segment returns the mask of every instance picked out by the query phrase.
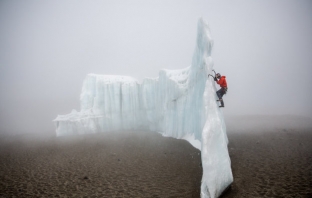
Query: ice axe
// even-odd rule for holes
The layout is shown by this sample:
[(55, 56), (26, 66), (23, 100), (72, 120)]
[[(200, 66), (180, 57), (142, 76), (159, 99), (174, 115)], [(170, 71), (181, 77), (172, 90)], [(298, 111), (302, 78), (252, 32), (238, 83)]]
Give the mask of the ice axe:
[(210, 74), (208, 74), (208, 78), (210, 76), (214, 78), (215, 78), (216, 74), (215, 70), (211, 70), (214, 72), (215, 76), (214, 76)]
[(214, 72), (214, 73), (216, 77), (216, 73), (215, 70), (211, 70)]
[(215, 70), (211, 70), (214, 72), (215, 76), (214, 76), (210, 74), (208, 74), (208, 78), (209, 76), (213, 77), (214, 80), (217, 81), (215, 75), (216, 77), (216, 73)]
[(208, 78), (210, 76), (214, 78), (216, 77), (212, 76), (214, 75), (208, 74)]
[(213, 77), (214, 81), (217, 81), (217, 78), (210, 74), (208, 74), (208, 78), (209, 76)]

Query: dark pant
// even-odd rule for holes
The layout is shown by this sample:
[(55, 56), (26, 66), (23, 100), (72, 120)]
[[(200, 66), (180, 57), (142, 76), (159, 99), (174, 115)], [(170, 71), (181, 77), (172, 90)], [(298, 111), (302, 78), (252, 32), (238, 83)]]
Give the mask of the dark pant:
[(223, 88), (223, 87), (215, 93), (217, 94), (217, 95), (221, 103), (221, 106), (224, 106), (224, 103), (222, 99), (223, 96), (226, 92), (226, 88)]

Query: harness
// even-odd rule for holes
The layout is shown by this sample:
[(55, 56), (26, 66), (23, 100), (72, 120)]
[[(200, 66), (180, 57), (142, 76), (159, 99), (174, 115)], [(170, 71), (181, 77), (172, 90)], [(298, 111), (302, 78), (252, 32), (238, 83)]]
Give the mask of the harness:
[(222, 87), (221, 89), (223, 90), (224, 94), (226, 94), (228, 89), (228, 87)]

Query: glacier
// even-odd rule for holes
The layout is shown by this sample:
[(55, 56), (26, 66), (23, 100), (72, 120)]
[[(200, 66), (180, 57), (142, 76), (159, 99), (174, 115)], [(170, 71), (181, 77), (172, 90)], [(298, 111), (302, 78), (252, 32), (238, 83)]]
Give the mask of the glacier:
[(161, 133), (164, 136), (168, 136), (189, 141), (193, 146), (201, 150), (201, 155), (203, 171), (201, 186), (201, 198), (212, 198), (220, 196), (225, 189), (233, 182), (233, 177), (231, 169), (231, 163), (227, 146), (228, 142), (225, 123), (222, 112), (218, 106), (217, 102), (216, 89), (213, 79), (208, 79), (208, 74), (212, 72), (213, 68), (213, 62), (211, 56), (211, 52), (213, 44), (209, 28), (206, 22), (202, 18), (198, 21), (196, 45), (192, 60), (191, 66), (180, 70), (160, 70), (158, 78), (145, 78), (141, 83), (137, 80), (131, 77), (123, 76), (88, 74), (83, 83), (82, 92), (80, 96), (80, 111), (72, 110), (71, 114), (63, 115), (58, 115), (54, 122), (56, 126), (56, 136), (93, 133), (102, 133), (123, 130), (135, 130), (140, 129), (149, 130)]

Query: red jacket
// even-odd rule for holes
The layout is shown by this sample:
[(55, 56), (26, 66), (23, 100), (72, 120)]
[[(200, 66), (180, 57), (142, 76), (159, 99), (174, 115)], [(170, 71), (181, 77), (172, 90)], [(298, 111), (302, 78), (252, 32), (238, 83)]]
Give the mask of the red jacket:
[(225, 78), (227, 78), (225, 76), (221, 76), (221, 77), (217, 82), (218, 85), (219, 83), (220, 87), (227, 87), (227, 83)]

